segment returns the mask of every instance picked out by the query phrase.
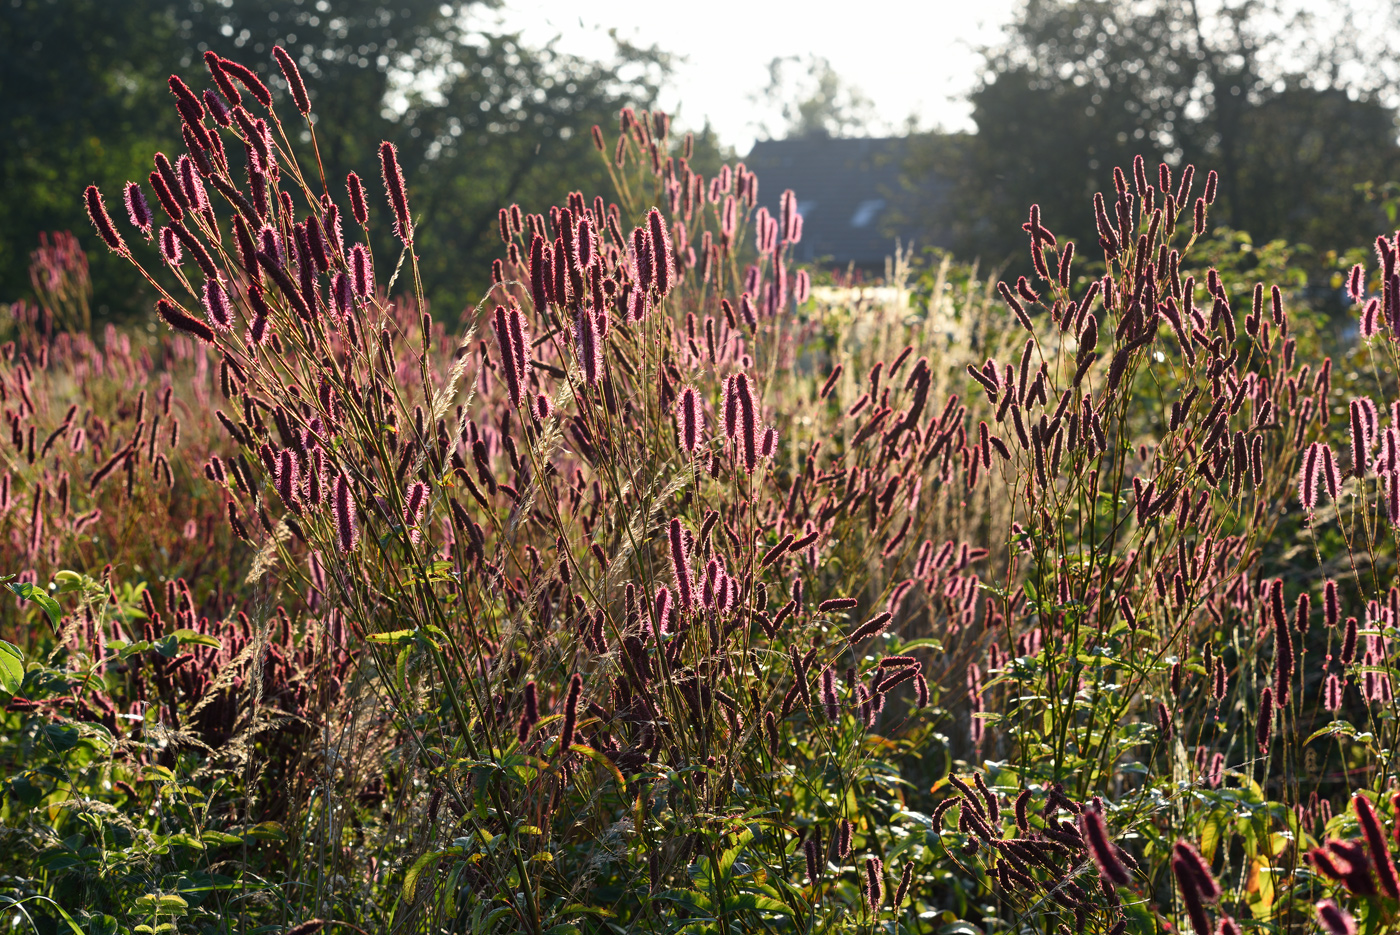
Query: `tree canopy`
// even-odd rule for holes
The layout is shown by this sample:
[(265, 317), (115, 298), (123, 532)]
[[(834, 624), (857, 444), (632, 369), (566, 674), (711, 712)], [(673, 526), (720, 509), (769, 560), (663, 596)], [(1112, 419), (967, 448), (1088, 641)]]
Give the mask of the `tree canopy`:
[(1112, 167), (1129, 165), (1134, 156), (1219, 170), (1222, 200), (1213, 217), (1260, 240), (1282, 238), (1324, 249), (1363, 245), (1385, 222), (1358, 186), (1400, 176), (1393, 94), (1395, 86), (1384, 62), (1357, 61), (1343, 30), (1310, 30), (1311, 20), (1256, 2), (1227, 4), (1207, 16), (1194, 1), (1026, 0), (1003, 45), (985, 50), (986, 77), (971, 95), (976, 134), (925, 138), (910, 168), (915, 178), (932, 170), (957, 179), (953, 209), (960, 247), (998, 261), (1024, 248), (1016, 232), (1029, 204), (1040, 203), (1044, 217), (1073, 238), (1093, 244), (1092, 193), (1107, 186)]
[[(375, 148), (383, 138), (398, 145), (419, 220), (422, 275), (436, 314), (454, 315), (488, 283), (498, 208), (514, 202), (536, 207), (562, 200), (565, 177), (576, 187), (603, 187), (606, 167), (591, 145), (589, 127), (614, 121), (621, 106), (648, 106), (667, 65), (661, 52), (619, 44), (611, 62), (584, 61), (549, 48), (529, 49), (514, 35), (488, 35), (473, 27), (471, 14), (490, 4), (434, 0), (122, 0), (18, 0), (0, 9), (0, 126), (0, 180), (6, 192), (6, 212), (0, 215), (0, 294), (12, 299), (26, 292), (28, 256), (40, 230), (73, 229), (90, 247), (94, 239), (80, 204), (83, 186), (94, 181), (113, 199), (127, 180), (145, 180), (151, 151), (179, 149), (179, 123), (165, 79), (173, 71), (202, 86), (208, 83), (201, 54), (208, 49), (252, 67), (276, 90), (283, 87), (270, 50), (280, 43), (296, 57), (310, 88), (319, 150), (331, 195), (343, 201), (345, 172), (376, 176)], [(98, 314), (122, 314), (144, 305), (141, 283), (101, 251), (91, 250)]]

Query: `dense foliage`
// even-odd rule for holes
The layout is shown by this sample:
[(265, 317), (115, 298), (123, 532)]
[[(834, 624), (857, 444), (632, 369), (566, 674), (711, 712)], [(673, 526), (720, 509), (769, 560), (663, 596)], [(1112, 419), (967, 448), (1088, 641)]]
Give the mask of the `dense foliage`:
[[(283, 44), (318, 85), (336, 90), (318, 103), (317, 153), (305, 148), (310, 138), (298, 130), (290, 140), (298, 154), (336, 178), (372, 159), (375, 143), (388, 138), (402, 150), (425, 214), (420, 220), (424, 288), (437, 316), (451, 321), (488, 286), (496, 207), (513, 201), (548, 203), (566, 196), (565, 166), (575, 185), (594, 187), (607, 180), (600, 166), (585, 158), (590, 143), (578, 129), (609, 120), (623, 105), (649, 105), (667, 60), (657, 51), (620, 46), (610, 61), (586, 61), (550, 48), (537, 49), (490, 28), (487, 13), (495, 4), (452, 0), (239, 0), (235, 3), (208, 0), (15, 0), (0, 7), (0, 83), (7, 91), (0, 100), (0, 183), (6, 192), (6, 211), (0, 217), (0, 292), (11, 297), (24, 292), (27, 256), (36, 231), (77, 227), (85, 222), (71, 192), (94, 181), (111, 191), (128, 179), (145, 180), (153, 152), (180, 145), (180, 125), (165, 81), (172, 68), (193, 83), (202, 72), (204, 52), (248, 57), (263, 80), (280, 90), (282, 77), (269, 58), (273, 45)], [(100, 310), (116, 321), (148, 306), (155, 298), (127, 265), (95, 254), (93, 273)]]
[(946, 261), (911, 285), (901, 265), (881, 296), (818, 284), (786, 265), (803, 223), (789, 192), (777, 217), (755, 206), (758, 180), (740, 164), (702, 177), (660, 114), (623, 110), (617, 134), (593, 131), (611, 191), (501, 209), (489, 297), (460, 334), (424, 314), (415, 193), (390, 142), (356, 176), (324, 178), (296, 142), (314, 104), (290, 55), (276, 53), (288, 92), (278, 106), (253, 72), (215, 54), (199, 93), (172, 78), (188, 150), (119, 200), (92, 186), (83, 195), (97, 234), (160, 294), (153, 331), (85, 336), (86, 263), (67, 236), (46, 242), (33, 271), (44, 305), (17, 304), (0, 382), (7, 425), (0, 545), (17, 608), (4, 621), (0, 883), (13, 925), (43, 932), (583, 931), (1238, 932), (1242, 925), (1382, 931), (1400, 907), (1392, 844), (1397, 719), (1388, 649), (1400, 603), (1392, 581), (1400, 506), (1400, 412), (1392, 406), (1400, 298), (1396, 239), (1378, 240), (1379, 267), (1348, 272), (1362, 333), (1335, 366), (1276, 249), (1242, 267), (1236, 240), (1204, 240), (1219, 179), (1134, 163), (1088, 204), (1105, 272), (1091, 276), (1036, 206), (1023, 226), (1035, 275), (993, 285)]
[(1145, 153), (1179, 166), (1192, 163), (1217, 166), (1222, 183), (1216, 219), (1263, 242), (1279, 239), (1310, 246), (1320, 254), (1366, 243), (1384, 217), (1366, 184), (1400, 177), (1395, 75), (1381, 49), (1394, 42), (1394, 23), (1343, 0), (1319, 4), (1197, 3), (1192, 0), (1029, 0), (1020, 6), (1004, 43), (985, 50), (985, 78), (969, 96), (976, 133), (960, 135), (929, 134), (916, 144), (910, 168), (914, 181), (932, 172), (957, 181), (939, 215), (952, 211), (957, 249), (1001, 263), (1008, 255), (1023, 264), (1016, 228), (1027, 204), (1036, 201), (1077, 241), (1094, 241), (1093, 218), (1081, 209), (1109, 171)]

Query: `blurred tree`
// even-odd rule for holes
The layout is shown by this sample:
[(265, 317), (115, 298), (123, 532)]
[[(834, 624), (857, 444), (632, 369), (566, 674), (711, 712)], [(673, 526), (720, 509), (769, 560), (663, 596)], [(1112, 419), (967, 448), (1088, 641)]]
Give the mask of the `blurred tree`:
[[(424, 282), (439, 314), (454, 314), (488, 283), (497, 207), (515, 200), (537, 211), (561, 198), (569, 185), (604, 189), (605, 163), (591, 147), (588, 127), (613, 121), (620, 106), (649, 104), (667, 64), (660, 52), (620, 44), (612, 62), (586, 62), (546, 49), (526, 49), (514, 35), (487, 35), (472, 26), (469, 14), (494, 2), (423, 0), (155, 0), (12, 0), (0, 12), (0, 126), (0, 180), (7, 193), (7, 210), (0, 218), (0, 296), (15, 297), (25, 292), (27, 259), (41, 229), (73, 229), (90, 247), (94, 240), (80, 203), (83, 185), (97, 181), (116, 211), (123, 182), (146, 179), (152, 151), (179, 149), (179, 126), (165, 78), (175, 71), (196, 87), (209, 86), (201, 55), (209, 48), (255, 68), (276, 91), (283, 86), (270, 54), (273, 44), (285, 45), (298, 59), (311, 91), (318, 142), (331, 194), (343, 202), (346, 171), (377, 177), (375, 149), (382, 138), (399, 145), (420, 227)], [(140, 281), (101, 249), (91, 250), (98, 317), (144, 308)]]
[(1193, 0), (1147, 0), (1135, 4), (1102, 0), (1026, 0), (1004, 46), (986, 51), (987, 79), (970, 95), (978, 133), (953, 137), (928, 135), (915, 147), (909, 170), (913, 179), (934, 171), (956, 180), (952, 222), (962, 249), (997, 261), (1023, 252), (1019, 226), (1028, 205), (1038, 201), (1049, 224), (1087, 245), (1094, 242), (1090, 197), (1110, 184), (1112, 166), (1129, 166), (1134, 156), (1219, 170), (1222, 183), (1215, 219), (1264, 240), (1281, 237), (1321, 249), (1344, 248), (1369, 239), (1379, 227), (1376, 208), (1367, 205), (1360, 183), (1396, 177), (1400, 170), (1394, 111), (1383, 103), (1394, 91), (1381, 62), (1357, 63), (1345, 29), (1318, 30), (1306, 13), (1288, 14), (1259, 2), (1227, 4), (1205, 18)]
[(764, 92), (753, 97), (754, 102), (776, 107), (785, 125), (776, 127), (765, 124), (761, 128), (769, 137), (822, 138), (867, 135), (874, 120), (874, 104), (860, 90), (844, 81), (826, 58), (814, 55), (774, 57), (768, 64), (769, 80)]

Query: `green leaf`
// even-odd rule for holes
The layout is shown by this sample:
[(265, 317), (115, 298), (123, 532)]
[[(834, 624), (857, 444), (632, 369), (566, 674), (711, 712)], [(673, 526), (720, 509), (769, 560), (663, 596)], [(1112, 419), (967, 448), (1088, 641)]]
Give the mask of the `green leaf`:
[(927, 647), (932, 649), (936, 652), (942, 652), (943, 646), (939, 640), (932, 638), (921, 638), (908, 641), (900, 645), (891, 652), (892, 655), (903, 655), (914, 649), (919, 648)]
[(785, 904), (773, 898), (749, 892), (744, 892), (728, 898), (724, 901), (724, 910), (729, 911), (748, 909), (788, 914), (789, 910)]
[(425, 853), (416, 860), (405, 875), (402, 890), (402, 901), (408, 903), (413, 900), (419, 878), (425, 869), (446, 857), (457, 856), (462, 853), (462, 848), (453, 846), (442, 851)]
[(416, 629), (409, 628), (383, 633), (373, 633), (368, 635), (367, 638), (370, 642), (381, 643), (400, 643), (410, 641), (416, 633)]
[(8, 588), (22, 599), (31, 600), (40, 605), (47, 613), (55, 630), (59, 628), (62, 613), (60, 605), (41, 588), (29, 583), (7, 584)]
[(288, 839), (279, 822), (261, 822), (244, 832), (246, 838), (282, 841)]
[(135, 899), (135, 908), (138, 912), (147, 913), (154, 913), (158, 915), (183, 915), (188, 907), (188, 903), (181, 896), (174, 894), (147, 894)]
[(593, 914), (605, 918), (616, 918), (616, 913), (603, 907), (589, 906), (578, 903), (573, 903), (565, 906), (559, 911), (559, 915), (582, 914)]
[(187, 833), (173, 833), (162, 840), (159, 836), (156, 841), (169, 845), (177, 845), (187, 847), (198, 850), (204, 850), (204, 844), (199, 838)]
[(611, 772), (619, 787), (619, 791), (625, 793), (626, 787), (624, 777), (616, 765), (603, 754), (589, 746), (582, 744), (572, 744), (570, 749), (591, 759)]
[(1354, 737), (1357, 732), (1355, 726), (1346, 721), (1335, 720), (1312, 732), (1303, 743), (1304, 746), (1321, 736), (1338, 734), (1349, 737)]
[(90, 579), (80, 573), (70, 570), (61, 570), (53, 574), (53, 580), (57, 587), (58, 593), (65, 593), (82, 589)]
[(25, 665), (22, 652), (14, 645), (4, 641), (0, 641), (0, 691), (13, 695), (18, 691), (25, 675)]
[(221, 644), (217, 638), (210, 635), (199, 633), (193, 629), (182, 628), (174, 631), (169, 635), (182, 644), (193, 644), (215, 648), (219, 648)]

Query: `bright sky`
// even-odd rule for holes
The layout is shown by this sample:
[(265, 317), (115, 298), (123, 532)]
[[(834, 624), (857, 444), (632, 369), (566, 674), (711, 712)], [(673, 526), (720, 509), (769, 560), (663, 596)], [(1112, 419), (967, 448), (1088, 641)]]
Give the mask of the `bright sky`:
[(505, 0), (499, 19), (506, 30), (520, 30), (529, 45), (541, 46), (557, 36), (559, 50), (596, 59), (611, 56), (610, 28), (617, 28), (619, 37), (642, 46), (655, 45), (679, 58), (669, 87), (664, 90), (659, 106), (675, 115), (680, 128), (699, 128), (708, 118), (723, 141), (745, 154), (766, 123), (778, 132), (783, 125), (776, 109), (754, 99), (768, 86), (767, 64), (773, 57), (814, 54), (828, 59), (838, 75), (873, 101), (878, 122), (875, 131), (899, 132), (910, 115), (916, 115), (924, 128), (973, 129), (962, 96), (975, 83), (980, 62), (975, 47), (996, 41), (1017, 0), (874, 0), (858, 6), (825, 2), (802, 4), (769, 0), (708, 0), (703, 4), (630, 0)]

